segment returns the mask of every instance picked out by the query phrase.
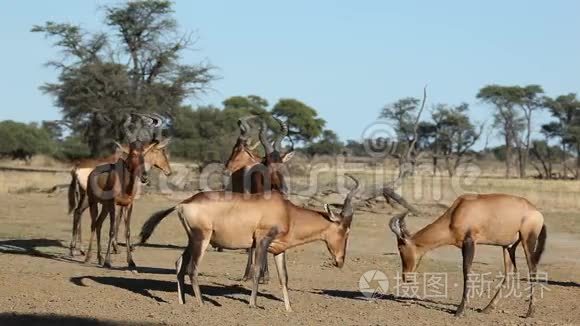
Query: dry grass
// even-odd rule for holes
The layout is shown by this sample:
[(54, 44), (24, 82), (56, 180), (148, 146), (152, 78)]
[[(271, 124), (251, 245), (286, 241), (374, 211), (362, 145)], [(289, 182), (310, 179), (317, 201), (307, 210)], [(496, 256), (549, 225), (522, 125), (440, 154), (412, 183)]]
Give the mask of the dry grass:
[(21, 192), (27, 189), (47, 189), (60, 184), (64, 184), (70, 182), (70, 174), (67, 172), (31, 172), (9, 171), (0, 171), (0, 193), (16, 193)]
[[(446, 176), (432, 176), (432, 171), (425, 169), (415, 176), (407, 178), (399, 190), (410, 202), (431, 204), (436, 202), (447, 206), (459, 195), (466, 193), (489, 193), (494, 192), (514, 194), (527, 198), (541, 209), (560, 210), (580, 209), (580, 182), (563, 180), (509, 179), (488, 174), (486, 169), (481, 176), (464, 170), (459, 177), (450, 178)], [(289, 179), (291, 191), (311, 195), (330, 189), (343, 193), (345, 188), (337, 187), (338, 176), (349, 172), (361, 179), (368, 194), (374, 189), (393, 180), (396, 175), (394, 167), (389, 161), (386, 164), (372, 167), (359, 164), (344, 164), (338, 167), (327, 160), (307, 162), (300, 158), (300, 162), (303, 167), (299, 173), (295, 173), (295, 167), (291, 169)], [(56, 185), (68, 183), (71, 179), (65, 166), (55, 167), (52, 163), (42, 168), (58, 170), (63, 172), (0, 171), (0, 193), (15, 193), (33, 189), (46, 189)], [(199, 189), (199, 174), (193, 164), (174, 164), (174, 173), (167, 182), (172, 185), (171, 189), (179, 189), (189, 192)], [(36, 165), (22, 166), (22, 168), (38, 169), (42, 166)], [(41, 157), (34, 162), (42, 162)]]

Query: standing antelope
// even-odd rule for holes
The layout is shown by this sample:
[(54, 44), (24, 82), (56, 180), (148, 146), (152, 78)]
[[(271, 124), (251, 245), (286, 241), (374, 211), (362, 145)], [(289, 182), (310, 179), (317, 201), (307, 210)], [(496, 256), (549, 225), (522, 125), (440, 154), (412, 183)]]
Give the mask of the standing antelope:
[(188, 245), (176, 263), (179, 301), (182, 305), (185, 301), (184, 289), (186, 272), (188, 273), (198, 302), (201, 306), (203, 302), (197, 277), (200, 265), (206, 249), (209, 244), (231, 249), (255, 248), (255, 262), (253, 266), (253, 287), (249, 303), (250, 307), (256, 307), (259, 279), (259, 271), (268, 251), (274, 255), (280, 283), (283, 290), (286, 311), (292, 311), (288, 294), (285, 251), (293, 247), (318, 240), (324, 241), (338, 268), (342, 267), (345, 259), (347, 242), (354, 212), (352, 204), (352, 198), (359, 188), (359, 181), (349, 175), (354, 181), (356, 185), (347, 195), (340, 215), (336, 216), (327, 204), (324, 212), (303, 208), (293, 204), (277, 191), (265, 194), (244, 194), (219, 191), (199, 193), (171, 208), (155, 213), (144, 224), (140, 235), (142, 244), (146, 242), (160, 222), (171, 213), (176, 210), (188, 236)]
[[(71, 181), (68, 190), (68, 198), (69, 214), (74, 211), (73, 216), (72, 238), (69, 247), (71, 256), (74, 256), (76, 252), (83, 254), (82, 244), (81, 219), (83, 213), (89, 207), (86, 193), (89, 175), (98, 165), (115, 163), (121, 158), (126, 158), (129, 153), (129, 146), (125, 145), (121, 145), (115, 142), (117, 149), (115, 153), (105, 158), (93, 159), (88, 159), (77, 161), (71, 171)], [(144, 146), (154, 145), (150, 150), (145, 153), (144, 158), (145, 173), (148, 173), (152, 166), (160, 170), (167, 176), (173, 174), (170, 166), (166, 148), (170, 142), (170, 137), (159, 141), (153, 138), (151, 143), (145, 143)], [(121, 223), (117, 223), (117, 227), (113, 244), (113, 252), (117, 253), (117, 241), (118, 227)], [(121, 219), (125, 214), (124, 209), (119, 216)]]
[[(240, 131), (240, 135), (225, 166), (225, 172), (230, 175), (228, 189), (235, 193), (255, 194), (273, 190), (277, 190), (285, 195), (287, 188), (281, 169), (283, 164), (290, 160), (294, 156), (293, 146), (286, 153), (282, 154), (281, 141), (288, 133), (288, 128), (287, 124), (278, 119), (275, 119), (281, 124), (281, 132), (271, 145), (266, 135), (267, 127), (264, 121), (262, 124), (259, 137), (260, 141), (251, 147), (249, 144), (249, 137), (248, 133), (250, 128), (246, 118), (238, 121)], [(248, 249), (248, 258), (246, 268), (242, 280), (245, 281), (252, 279), (252, 266), (253, 248)], [(266, 258), (263, 265), (260, 270), (260, 280), (266, 283), (269, 281), (268, 263)], [(252, 150), (261, 143), (264, 148), (265, 157), (262, 159)]]
[(535, 280), (536, 268), (544, 250), (547, 233), (543, 215), (527, 200), (520, 197), (504, 194), (481, 194), (479, 195), (463, 195), (456, 199), (452, 206), (441, 216), (432, 223), (412, 235), (407, 231), (404, 219), (408, 212), (394, 216), (389, 223), (390, 228), (397, 238), (397, 243), (402, 263), (403, 281), (407, 280), (405, 274), (414, 272), (417, 268), (423, 255), (429, 251), (445, 245), (453, 245), (462, 249), (463, 263), (463, 276), (464, 280), (462, 300), (455, 314), (457, 316), (463, 316), (469, 291), (468, 278), (475, 253), (475, 246), (479, 244), (501, 246), (503, 250), (505, 274), (495, 295), (483, 311), (488, 312), (492, 311), (499, 299), (499, 293), (506, 281), (510, 263), (510, 248), (516, 246), (521, 241), (525, 254), (529, 270), (531, 285), (530, 289), (529, 308), (526, 316), (530, 318), (534, 314), (533, 284)]
[[(69, 209), (69, 214), (73, 211), (73, 218), (72, 237), (70, 245), (70, 255), (74, 256), (76, 252), (83, 254), (81, 235), (81, 217), (85, 210), (89, 207), (86, 198), (86, 192), (89, 174), (98, 166), (104, 164), (111, 164), (117, 162), (120, 158), (128, 156), (129, 151), (129, 147), (125, 145), (116, 144), (121, 153), (116, 153), (101, 159), (90, 159), (77, 162), (71, 171), (71, 180), (68, 191)], [(144, 155), (145, 172), (149, 172), (150, 168), (154, 167), (160, 170), (168, 177), (172, 172), (167, 155), (166, 148), (170, 141), (170, 137), (158, 143), (154, 143), (152, 148)], [(117, 246), (116, 241), (114, 243), (113, 252), (117, 252)], [(146, 147), (151, 144), (145, 144)]]
[[(119, 159), (116, 163), (98, 166), (89, 174), (86, 191), (91, 217), (91, 236), (85, 262), (90, 262), (92, 244), (96, 232), (97, 238), (97, 244), (98, 262), (105, 267), (111, 267), (110, 261), (111, 247), (114, 242), (120, 220), (115, 217), (116, 206), (120, 206), (120, 215), (125, 215), (126, 247), (128, 268), (133, 269), (137, 268), (132, 258), (130, 231), (130, 223), (134, 201), (138, 192), (139, 180), (143, 183), (148, 183), (144, 158), (158, 144), (156, 140), (152, 143), (145, 146), (138, 137), (138, 133), (144, 130), (138, 130), (132, 133), (128, 129), (130, 116), (124, 124), (126, 134), (130, 144), (126, 159)], [(108, 214), (110, 218), (110, 225), (109, 240), (106, 257), (103, 263), (101, 252), (101, 232), (102, 224)], [(99, 215), (98, 208), (100, 203), (102, 208)]]

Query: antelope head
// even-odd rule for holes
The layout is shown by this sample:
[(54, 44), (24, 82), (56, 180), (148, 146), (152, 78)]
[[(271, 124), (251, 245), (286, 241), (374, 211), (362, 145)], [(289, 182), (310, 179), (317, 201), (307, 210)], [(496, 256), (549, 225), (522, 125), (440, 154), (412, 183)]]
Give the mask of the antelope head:
[(267, 125), (263, 120), (260, 132), (260, 141), (263, 146), (265, 151), (265, 155), (266, 163), (275, 164), (282, 164), (288, 162), (294, 155), (294, 144), (291, 138), (289, 138), (291, 145), (290, 149), (283, 153), (282, 146), (282, 141), (287, 135), (288, 137), (289, 129), (288, 124), (279, 119), (275, 117), (276, 121), (280, 124), (281, 130), (280, 134), (275, 138), (273, 142), (269, 142), (266, 134), (267, 130)]
[(230, 175), (235, 172), (248, 166), (251, 166), (257, 164), (261, 161), (260, 157), (254, 152), (255, 148), (261, 143), (257, 142), (251, 146), (249, 142), (249, 133), (250, 127), (248, 123), (248, 120), (256, 116), (249, 116), (238, 120), (238, 125), (240, 129), (240, 134), (235, 145), (232, 150), (232, 152), (225, 165), (225, 173)]
[(419, 264), (421, 256), (418, 251), (417, 247), (412, 239), (410, 234), (406, 227), (405, 218), (408, 214), (408, 210), (391, 218), (389, 225), (392, 232), (396, 235), (398, 248), (402, 264), (403, 282), (407, 281), (406, 274), (415, 272)]
[(131, 175), (139, 176), (142, 183), (147, 183), (148, 179), (147, 174), (144, 168), (144, 154), (151, 146), (145, 147), (142, 142), (138, 141), (134, 141), (129, 144), (127, 156), (125, 159), (125, 162), (128, 170)]
[(276, 137), (272, 143), (268, 140), (266, 132), (267, 132), (267, 125), (263, 120), (259, 136), (260, 142), (264, 148), (265, 154), (264, 163), (268, 170), (272, 187), (270, 187), (283, 193), (287, 191), (283, 172), (284, 164), (290, 160), (294, 155), (294, 145), (291, 138), (289, 138), (291, 142), (291, 148), (284, 153), (282, 153), (282, 139), (287, 136), (289, 130), (288, 125), (279, 119), (275, 118), (281, 126), (281, 133)]
[(335, 214), (328, 204), (325, 205), (326, 217), (333, 223), (326, 231), (324, 239), (328, 249), (333, 258), (335, 266), (341, 268), (344, 264), (347, 244), (354, 212), (352, 201), (353, 196), (357, 193), (360, 188), (360, 182), (350, 174), (345, 174), (355, 182), (355, 186), (347, 195), (342, 206), (342, 210), (339, 214)]
[(143, 120), (144, 125), (148, 128), (152, 129), (153, 134), (153, 138), (149, 144), (145, 145), (138, 137), (137, 132), (131, 132), (129, 128), (131, 121), (131, 115), (129, 115), (123, 125), (124, 130), (130, 146), (124, 146), (115, 142), (119, 150), (126, 155), (126, 161), (131, 172), (139, 174), (142, 183), (148, 183), (148, 171), (152, 165), (162, 170), (165, 175), (169, 175), (172, 173), (166, 149), (170, 141), (170, 138), (160, 141), (157, 139), (161, 136), (159, 131), (162, 124), (162, 117), (158, 115), (153, 115), (139, 114), (135, 113), (139, 120)]
[(166, 176), (170, 176), (172, 174), (172, 170), (169, 161), (169, 157), (167, 147), (169, 145), (171, 138), (167, 138), (158, 143), (154, 141), (153, 145), (149, 151), (145, 153), (144, 159), (145, 163), (145, 168), (147, 172), (152, 166), (162, 171)]

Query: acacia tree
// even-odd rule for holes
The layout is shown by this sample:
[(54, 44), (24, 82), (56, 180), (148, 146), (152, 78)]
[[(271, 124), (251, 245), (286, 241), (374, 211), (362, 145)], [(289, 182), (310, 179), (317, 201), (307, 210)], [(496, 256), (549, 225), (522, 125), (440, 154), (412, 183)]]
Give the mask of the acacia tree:
[(179, 34), (170, 1), (162, 0), (134, 1), (106, 8), (104, 21), (115, 33), (109, 34), (100, 32), (92, 33), (82, 30), (79, 26), (66, 23), (47, 22), (33, 27), (31, 32), (39, 32), (56, 41), (52, 45), (61, 50), (64, 57), (49, 61), (49, 65), (59, 70), (60, 74), (57, 82), (44, 84), (40, 90), (55, 97), (55, 104), (61, 108), (64, 122), (71, 127), (74, 134), (81, 135), (90, 145), (92, 155), (96, 155), (105, 150), (112, 140), (123, 139), (122, 124), (127, 113), (137, 111), (145, 112), (150, 111), (171, 115), (181, 104), (184, 99), (204, 91), (213, 79), (212, 67), (206, 64), (180, 64), (180, 55), (192, 44), (190, 35)]
[(440, 154), (444, 157), (449, 176), (453, 176), (460, 165), (465, 162), (465, 155), (473, 146), (481, 136), (483, 129), (483, 124), (477, 127), (470, 121), (468, 113), (469, 108), (468, 104), (465, 103), (452, 107), (442, 104), (437, 105), (432, 113), (432, 117), (435, 127), (435, 139), (433, 145), (436, 148), (435, 155)]
[(35, 123), (26, 124), (9, 120), (0, 121), (0, 157), (5, 156), (9, 156), (15, 159), (23, 159), (28, 162), (32, 155), (39, 153), (50, 154), (54, 154), (56, 147), (50, 134), (45, 128), (39, 128)]
[(522, 131), (525, 127), (524, 121), (520, 113), (516, 110), (514, 100), (513, 94), (507, 87), (496, 85), (489, 85), (482, 88), (477, 95), (477, 98), (488, 104), (492, 104), (494, 108), (494, 126), (498, 129), (500, 134), (504, 137), (506, 154), (506, 177), (511, 177), (511, 166), (513, 162), (513, 148), (519, 144), (519, 138)]
[(508, 92), (512, 94), (513, 98), (512, 100), (518, 108), (519, 107), (523, 115), (525, 123), (525, 135), (521, 138), (516, 138), (518, 145), (519, 163), (520, 177), (526, 177), (526, 170), (531, 147), (532, 119), (533, 113), (543, 108), (545, 103), (544, 92), (541, 86), (537, 85), (528, 85), (524, 87), (514, 86), (508, 88)]
[(506, 138), (506, 147), (508, 159), (505, 163), (510, 165), (512, 145), (508, 145), (508, 137), (510, 143), (514, 144), (517, 150), (519, 175), (522, 178), (526, 177), (526, 170), (528, 163), (531, 145), (531, 141), (533, 114), (544, 107), (545, 98), (543, 97), (544, 92), (541, 86), (533, 84), (522, 87), (520, 86), (511, 86), (489, 85), (481, 89), (477, 97), (488, 103), (495, 105), (496, 112), (495, 117), (496, 126), (499, 127)]
[(558, 138), (561, 144), (563, 153), (562, 160), (563, 170), (565, 176), (567, 172), (565, 164), (566, 157), (565, 153), (575, 151), (576, 161), (575, 178), (580, 180), (580, 101), (574, 93), (559, 96), (555, 99), (547, 99), (545, 103), (556, 121), (543, 125), (543, 132), (550, 138)]
[(386, 105), (380, 113), (379, 118), (384, 118), (391, 122), (395, 131), (397, 138), (396, 151), (390, 151), (391, 155), (398, 159), (399, 163), (399, 176), (398, 180), (402, 180), (407, 174), (414, 174), (415, 166), (423, 151), (416, 146), (420, 138), (421, 117), (424, 110), (427, 95), (425, 86), (423, 93), (423, 100), (411, 97), (401, 99), (391, 104)]
[(273, 106), (271, 114), (287, 121), (289, 128), (289, 136), (295, 142), (307, 143), (311, 142), (322, 134), (326, 121), (318, 116), (317, 111), (313, 108), (296, 99), (281, 99)]
[(341, 142), (338, 136), (334, 131), (327, 129), (323, 131), (322, 135), (318, 141), (311, 144), (306, 148), (306, 152), (311, 155), (335, 155), (339, 154), (343, 151), (344, 147), (344, 143)]

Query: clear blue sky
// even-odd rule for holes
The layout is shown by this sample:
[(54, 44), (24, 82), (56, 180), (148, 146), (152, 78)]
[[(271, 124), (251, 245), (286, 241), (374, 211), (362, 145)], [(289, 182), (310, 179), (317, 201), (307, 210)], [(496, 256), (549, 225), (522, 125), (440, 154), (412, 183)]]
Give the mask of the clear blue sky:
[[(421, 96), (423, 84), (428, 84), (428, 104), (469, 102), (473, 117), (479, 121), (491, 120), (489, 110), (475, 99), (478, 88), (490, 83), (507, 84), (541, 84), (549, 96), (580, 91), (580, 1), (296, 1), (177, 1), (175, 13), (183, 31), (198, 31), (197, 51), (188, 52), (184, 60), (193, 63), (205, 59), (219, 68), (218, 74), (223, 78), (213, 84), (214, 91), (191, 101), (195, 104), (219, 104), (228, 96), (255, 94), (266, 98), (272, 103), (282, 97), (297, 98), (317, 109), (329, 128), (334, 130), (343, 138), (358, 139), (366, 125), (375, 121), (382, 106), (404, 96)], [(56, 80), (56, 73), (42, 64), (59, 55), (41, 35), (28, 32), (32, 26), (48, 20), (77, 23), (90, 30), (101, 29), (99, 6), (118, 2), (97, 0), (89, 1), (66, 0), (50, 1), (0, 1), (0, 37), (2, 41), (0, 87), (2, 94), (0, 118), (27, 121), (56, 119), (60, 116), (50, 97), (39, 93), (38, 88), (43, 82)]]

